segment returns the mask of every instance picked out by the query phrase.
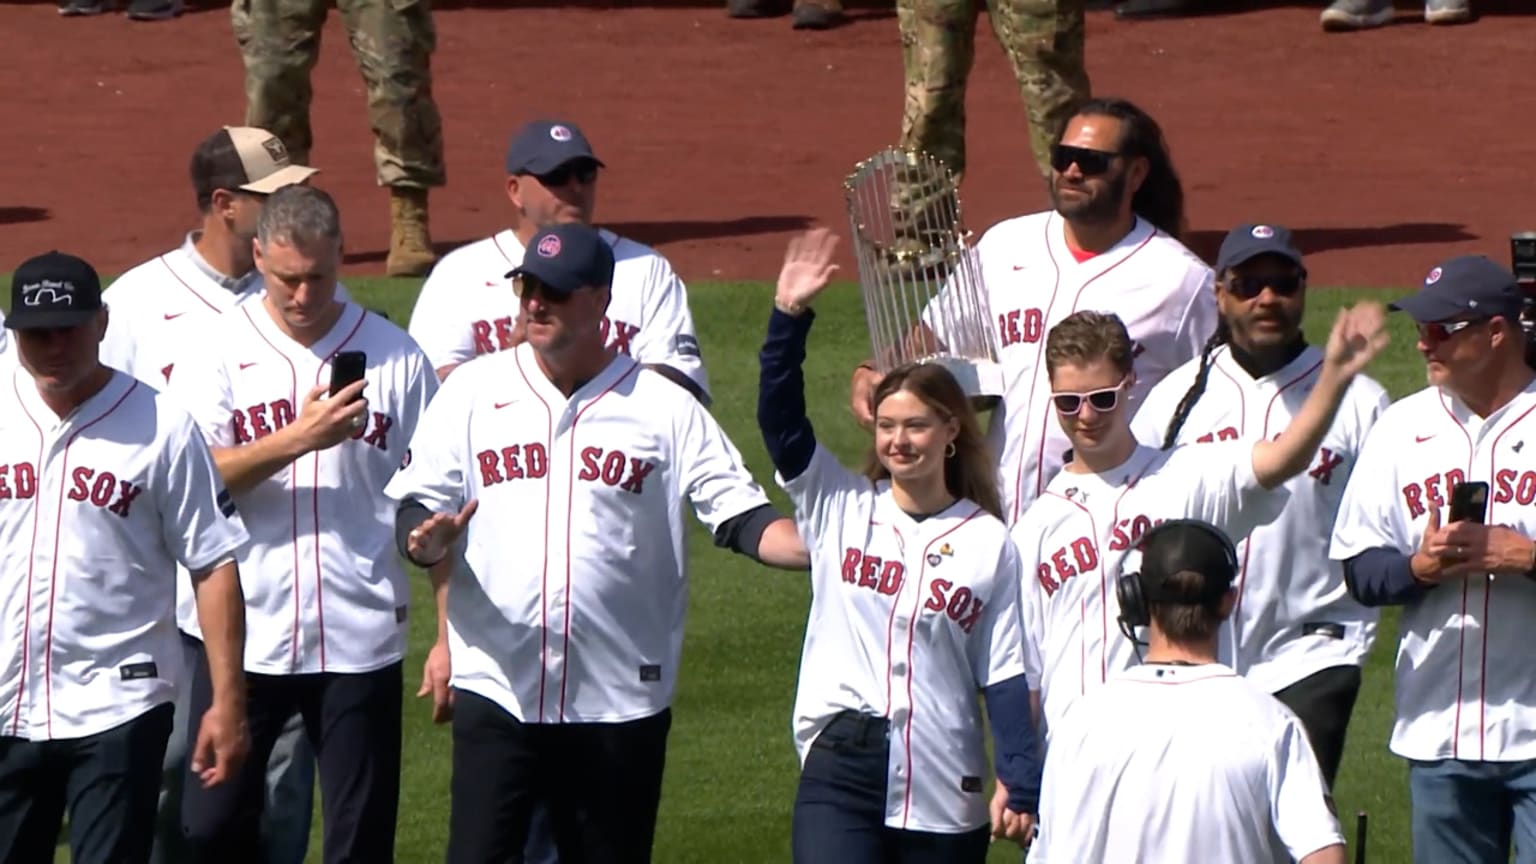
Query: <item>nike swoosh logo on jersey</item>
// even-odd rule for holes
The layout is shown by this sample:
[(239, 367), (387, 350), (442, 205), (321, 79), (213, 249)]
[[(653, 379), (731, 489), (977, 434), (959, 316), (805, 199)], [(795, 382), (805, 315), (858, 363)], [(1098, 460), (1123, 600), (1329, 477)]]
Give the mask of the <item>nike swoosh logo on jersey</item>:
[(251, 361), (253, 362), (239, 363), (239, 370), (244, 370), (252, 366), (257, 365), (257, 361)]
[(169, 321), (174, 319), (180, 317), (186, 313), (164, 313), (164, 320)]
[(1011, 268), (1015, 271), (1021, 271), (1027, 269), (1027, 265), (1016, 265)]
[(499, 402), (494, 404), (494, 408), (498, 410), (509, 406), (515, 403), (518, 400), (513, 400), (505, 402)]
[(1437, 432), (1436, 434), (1433, 434), (1425, 436), (1415, 436), (1415, 443), (1422, 443), (1432, 439), (1432, 438), (1436, 437)]

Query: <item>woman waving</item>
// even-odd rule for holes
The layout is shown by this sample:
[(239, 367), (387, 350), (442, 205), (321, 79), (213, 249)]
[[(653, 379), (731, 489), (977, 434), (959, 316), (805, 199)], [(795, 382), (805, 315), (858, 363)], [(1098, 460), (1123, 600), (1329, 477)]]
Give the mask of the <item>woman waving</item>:
[[(874, 447), (863, 473), (850, 471), (816, 441), (806, 413), (801, 364), (814, 315), (809, 304), (827, 285), (836, 238), (820, 228), (790, 242), (760, 358), (759, 423), (781, 487), (794, 503), (796, 524), (810, 554), (813, 592), (794, 711), (794, 737), (802, 769), (792, 822), (795, 864), (889, 862), (981, 862), (992, 835), (1029, 843), (1038, 796), (1040, 767), (1025, 673), (1019, 603), (1020, 562), (1001, 519), (996, 470), (967, 397), (952, 374), (936, 364), (913, 364), (892, 370), (874, 392)], [(998, 782), (990, 799), (985, 793), (987, 768), (978, 690), (984, 694), (993, 735)]]

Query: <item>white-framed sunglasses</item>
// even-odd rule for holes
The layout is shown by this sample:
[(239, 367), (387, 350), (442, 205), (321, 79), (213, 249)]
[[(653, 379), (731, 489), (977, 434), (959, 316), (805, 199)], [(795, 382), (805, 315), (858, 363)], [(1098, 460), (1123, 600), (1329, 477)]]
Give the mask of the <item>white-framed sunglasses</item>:
[(1079, 393), (1069, 392), (1053, 392), (1051, 398), (1056, 411), (1065, 416), (1076, 416), (1080, 411), (1085, 400), (1096, 412), (1103, 413), (1114, 410), (1119, 404), (1120, 396), (1130, 379), (1126, 378), (1114, 387)]

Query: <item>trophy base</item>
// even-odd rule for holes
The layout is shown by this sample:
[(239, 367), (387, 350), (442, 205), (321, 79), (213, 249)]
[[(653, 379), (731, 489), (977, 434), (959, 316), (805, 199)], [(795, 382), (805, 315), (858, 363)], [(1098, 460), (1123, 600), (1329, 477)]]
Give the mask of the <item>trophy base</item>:
[(937, 355), (920, 361), (942, 366), (954, 376), (977, 411), (988, 411), (995, 407), (1001, 400), (1005, 388), (1002, 367), (995, 362), (974, 360), (960, 357)]

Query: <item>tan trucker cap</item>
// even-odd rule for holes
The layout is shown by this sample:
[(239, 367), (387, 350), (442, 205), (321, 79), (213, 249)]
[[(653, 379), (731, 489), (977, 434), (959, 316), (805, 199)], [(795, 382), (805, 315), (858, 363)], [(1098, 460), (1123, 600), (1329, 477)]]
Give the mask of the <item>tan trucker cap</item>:
[(266, 130), (252, 127), (224, 127), (243, 169), (245, 182), (237, 187), (243, 190), (260, 194), (269, 194), (285, 186), (302, 182), (317, 173), (318, 169), (292, 164), (287, 149), (280, 139)]

